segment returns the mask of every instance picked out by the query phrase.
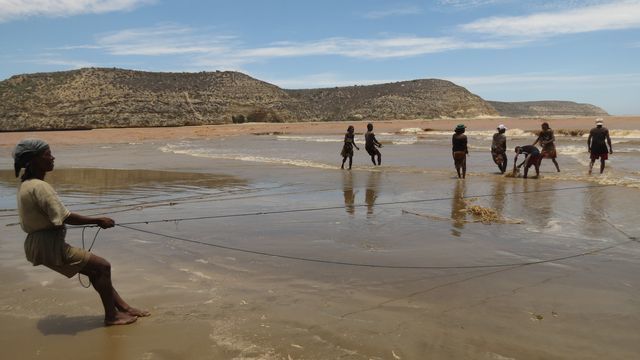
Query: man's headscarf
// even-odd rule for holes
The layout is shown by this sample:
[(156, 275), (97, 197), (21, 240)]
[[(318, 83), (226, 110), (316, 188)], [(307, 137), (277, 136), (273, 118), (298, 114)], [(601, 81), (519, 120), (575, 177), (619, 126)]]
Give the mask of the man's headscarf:
[(14, 161), (15, 176), (18, 177), (21, 169), (26, 168), (31, 160), (35, 157), (48, 149), (49, 149), (49, 145), (44, 141), (39, 139), (24, 139), (19, 142), (16, 146), (12, 154)]

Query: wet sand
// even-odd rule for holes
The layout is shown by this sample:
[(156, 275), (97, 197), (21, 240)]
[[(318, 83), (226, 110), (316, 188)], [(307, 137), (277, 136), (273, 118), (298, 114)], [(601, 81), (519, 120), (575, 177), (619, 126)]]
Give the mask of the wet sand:
[[(484, 152), (472, 151), (469, 176), (464, 182), (454, 179), (449, 157), (441, 161), (450, 149), (438, 139), (410, 145), (384, 146), (383, 168), (372, 168), (362, 151), (356, 154), (354, 171), (339, 171), (339, 143), (308, 142), (278, 139), (276, 135), (252, 136), (245, 133), (281, 132), (288, 125), (287, 134), (342, 134), (346, 124), (251, 124), (212, 130), (207, 127), (121, 131), (116, 138), (110, 130), (34, 134), (52, 141), (57, 169), (48, 177), (70, 209), (89, 214), (105, 214), (134, 228), (172, 236), (164, 237), (120, 227), (100, 232), (94, 252), (112, 262), (114, 283), (125, 299), (154, 313), (130, 326), (103, 328), (99, 300), (94, 291), (41, 267), (31, 267), (22, 254), (23, 233), (15, 223), (15, 192), (10, 159), (2, 156), (0, 163), (7, 171), (0, 172), (0, 267), (0, 310), (3, 356), (18, 359), (68, 359), (71, 350), (78, 359), (604, 359), (632, 359), (639, 355), (640, 245), (628, 238), (638, 235), (637, 213), (640, 191), (627, 183), (602, 184), (585, 176), (551, 173), (552, 165), (544, 162), (542, 180), (509, 179), (498, 175)], [(473, 204), (494, 209), (508, 219), (523, 220), (521, 224), (499, 223), (483, 224), (465, 211)], [(411, 127), (439, 129), (431, 123), (376, 123), (376, 131), (393, 133)], [(559, 158), (564, 173), (578, 173), (584, 164), (565, 155)], [(622, 120), (606, 119), (609, 128), (638, 129), (637, 122)], [(553, 120), (553, 128), (577, 129), (576, 119)], [(80, 246), (80, 230), (69, 229), (68, 242)], [(540, 120), (532, 119), (519, 129), (538, 129)], [(298, 163), (275, 161), (290, 156), (305, 160)], [(446, 131), (459, 120), (439, 122)], [(495, 127), (494, 120), (486, 120), (487, 131)], [(254, 150), (264, 157), (246, 159)], [(319, 154), (325, 152), (332, 154), (328, 163)], [(236, 251), (211, 245), (248, 250), (255, 253)], [(536, 264), (524, 264), (558, 258), (564, 259)], [(142, 223), (181, 218), (190, 220)], [(259, 255), (254, 252), (273, 254), (290, 258)], [(616, 163), (611, 174), (622, 171)], [(422, 157), (425, 149), (434, 159)], [(351, 266), (338, 263), (381, 266)]]

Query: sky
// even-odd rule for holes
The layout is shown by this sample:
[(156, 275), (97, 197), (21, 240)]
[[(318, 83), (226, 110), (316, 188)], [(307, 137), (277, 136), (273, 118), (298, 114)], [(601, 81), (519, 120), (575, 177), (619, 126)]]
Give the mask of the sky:
[(450, 80), (487, 100), (509, 101), (564, 100), (597, 105), (613, 115), (640, 115), (640, 0), (444, 0), (422, 1), (338, 0), (309, 1), (301, 0), (182, 0), (0, 0), (0, 81), (18, 74), (69, 70), (87, 67), (113, 67), (146, 71), (187, 72), (234, 70), (288, 89), (359, 85), (434, 78)]

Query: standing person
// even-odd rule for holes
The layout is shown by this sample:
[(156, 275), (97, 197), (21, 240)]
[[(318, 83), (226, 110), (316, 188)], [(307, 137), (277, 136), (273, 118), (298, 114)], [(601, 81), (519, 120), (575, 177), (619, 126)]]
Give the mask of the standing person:
[(518, 169), (524, 165), (525, 167), (524, 171), (523, 178), (527, 178), (529, 167), (534, 166), (536, 173), (536, 178), (539, 177), (539, 169), (541, 158), (542, 160), (541, 154), (537, 147), (530, 145), (526, 145), (524, 146), (516, 146), (515, 149), (516, 155), (514, 159), (514, 167), (513, 171), (516, 172), (516, 167), (517, 159), (520, 154), (525, 154), (525, 158), (521, 164), (517, 165)]
[(373, 132), (373, 126), (370, 122), (367, 125), (367, 131), (365, 134), (365, 148), (368, 153), (371, 157), (373, 164), (376, 165), (376, 161), (375, 159), (377, 156), (377, 165), (381, 165), (381, 153), (377, 148), (382, 147), (382, 144), (377, 141)]
[(344, 143), (341, 153), (341, 155), (343, 158), (342, 162), (341, 169), (344, 169), (344, 164), (348, 157), (349, 160), (349, 165), (348, 169), (351, 170), (352, 166), (353, 149), (354, 145), (359, 151), (359, 147), (355, 144), (354, 137), (354, 126), (348, 126), (347, 133), (345, 134)]
[(13, 152), (15, 176), (19, 176), (22, 168), (26, 169), (21, 178), (17, 199), (21, 227), (28, 234), (24, 242), (25, 256), (34, 266), (43, 265), (70, 278), (79, 273), (88, 276), (93, 287), (99, 294), (103, 304), (105, 313), (104, 320), (105, 325), (123, 325), (132, 323), (142, 316), (149, 316), (149, 312), (133, 308), (124, 301), (113, 287), (111, 280), (110, 264), (106, 260), (80, 248), (73, 247), (65, 242), (66, 230), (65, 224), (76, 225), (96, 225), (103, 229), (110, 228), (115, 224), (113, 219), (105, 217), (90, 217), (70, 212), (63, 204), (52, 187), (44, 180), (45, 174), (54, 168), (54, 157), (47, 142), (35, 139), (27, 139), (19, 142)]
[(591, 175), (593, 166), (596, 159), (600, 158), (600, 174), (603, 173), (605, 166), (605, 161), (608, 160), (608, 155), (613, 153), (611, 141), (609, 134), (609, 130), (605, 127), (603, 127), (603, 119), (599, 117), (596, 121), (596, 127), (591, 129), (588, 139), (588, 148), (590, 155), (589, 175)]
[(458, 177), (464, 179), (466, 176), (466, 156), (468, 155), (467, 138), (464, 134), (466, 128), (464, 124), (458, 124), (454, 130), (454, 133), (452, 137), (452, 151), (454, 162)]
[(494, 134), (491, 147), (491, 152), (493, 160), (499, 168), (502, 174), (504, 174), (506, 170), (508, 162), (506, 152), (507, 146), (505, 133), (507, 129), (505, 125), (501, 124), (496, 128), (498, 132)]
[(535, 146), (538, 142), (542, 148), (541, 153), (542, 158), (550, 158), (553, 162), (558, 172), (560, 172), (559, 166), (557, 162), (556, 157), (555, 138), (553, 130), (549, 126), (547, 122), (541, 124), (542, 130), (536, 140), (532, 145)]

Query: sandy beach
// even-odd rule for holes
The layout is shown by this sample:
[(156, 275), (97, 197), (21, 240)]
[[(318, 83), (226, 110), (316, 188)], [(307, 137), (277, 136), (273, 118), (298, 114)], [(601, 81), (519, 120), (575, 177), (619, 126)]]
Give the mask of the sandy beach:
[[(0, 278), (0, 345), (6, 359), (564, 359), (633, 359), (640, 355), (640, 272), (637, 211), (640, 200), (640, 117), (606, 117), (605, 124), (611, 131), (615, 149), (604, 175), (587, 175), (586, 133), (593, 125), (595, 118), (422, 120), (374, 122), (376, 135), (383, 144), (383, 165), (374, 168), (363, 149), (355, 154), (353, 171), (340, 170), (340, 150), (345, 127), (354, 124), (360, 145), (366, 122), (258, 124), (142, 129), (104, 129), (85, 131), (6, 133), (0, 134), (0, 201)], [(100, 300), (93, 290), (42, 267), (32, 267), (23, 256), (23, 234), (15, 210), (16, 185), (10, 153), (18, 139), (36, 136), (51, 143), (57, 168), (47, 177), (71, 211), (113, 217), (120, 226), (99, 232), (93, 252), (111, 261), (114, 285), (127, 301), (153, 313), (130, 326), (103, 327)], [(507, 178), (499, 174), (489, 155), (490, 136), (499, 122), (508, 126), (509, 147), (531, 143), (544, 120), (556, 131), (560, 174), (544, 159), (540, 179)], [(450, 133), (457, 123), (466, 123), (470, 140), (469, 172), (466, 180), (456, 180), (451, 158)], [(81, 247), (81, 230), (69, 228), (67, 242)], [(498, 217), (490, 219), (473, 215), (476, 208), (492, 210)], [(92, 241), (96, 229), (86, 229), (85, 242)]]

